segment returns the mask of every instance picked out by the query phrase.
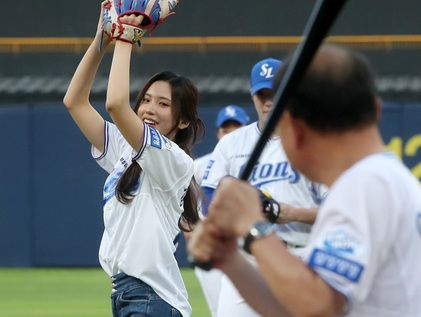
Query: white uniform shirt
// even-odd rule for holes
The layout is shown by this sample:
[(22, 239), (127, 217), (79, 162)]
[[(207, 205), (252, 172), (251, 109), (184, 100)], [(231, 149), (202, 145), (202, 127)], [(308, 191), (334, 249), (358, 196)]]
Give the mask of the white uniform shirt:
[[(250, 184), (262, 190), (269, 192), (276, 201), (289, 204), (294, 207), (309, 208), (318, 207), (326, 190), (320, 186), (309, 181), (291, 167), (283, 150), (279, 137), (269, 139), (249, 179)], [(216, 146), (203, 176), (202, 187), (206, 187), (215, 189), (222, 178), (227, 175), (239, 177), (255, 146), (261, 134), (256, 121), (248, 126), (240, 128), (225, 136), (220, 140)], [(293, 222), (279, 226), (280, 235), (284, 240), (300, 246), (306, 245), (311, 227), (311, 225), (298, 222)]]
[(309, 265), (329, 284), (347, 297), (349, 305), (349, 316), (368, 317), (376, 316), (387, 317), (421, 317), (421, 188), (418, 182), (391, 152), (372, 155), (358, 162), (343, 174), (333, 185), (328, 196), (320, 209), (311, 237), (306, 256)]
[(209, 153), (205, 155), (198, 158), (194, 160), (194, 176), (196, 181), (198, 185), (201, 185), (202, 179), (207, 165), (212, 155), (212, 153)]
[[(176, 144), (164, 137), (156, 130), (145, 124), (143, 144), (141, 149), (137, 154), (126, 141), (114, 124), (106, 122), (105, 129), (105, 149), (103, 154), (94, 148), (92, 155), (102, 167), (110, 174), (105, 182), (103, 194), (104, 204), (104, 223), (105, 227), (99, 252), (99, 259), (102, 267), (110, 277), (122, 271), (126, 274), (140, 279), (152, 287), (161, 298), (180, 311), (184, 317), (191, 315), (191, 308), (187, 300), (187, 293), (174, 255), (176, 248), (174, 242), (180, 231), (178, 227), (178, 221), (183, 210), (183, 198), (193, 176), (193, 160)], [(131, 163), (132, 159), (136, 160), (142, 168), (140, 179), (134, 191), (135, 195), (133, 201), (127, 205), (120, 203), (115, 196), (115, 187), (120, 176)]]

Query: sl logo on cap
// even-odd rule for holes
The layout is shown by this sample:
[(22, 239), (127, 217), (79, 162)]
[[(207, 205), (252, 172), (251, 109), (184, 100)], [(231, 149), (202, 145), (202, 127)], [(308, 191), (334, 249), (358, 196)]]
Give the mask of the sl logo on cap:
[(270, 67), (269, 64), (266, 63), (262, 65), (261, 68), (260, 76), (267, 78), (271, 78), (274, 77), (273, 71), (273, 67)]
[(235, 108), (231, 106), (227, 106), (225, 110), (225, 115), (228, 117), (234, 117), (236, 116), (236, 112)]

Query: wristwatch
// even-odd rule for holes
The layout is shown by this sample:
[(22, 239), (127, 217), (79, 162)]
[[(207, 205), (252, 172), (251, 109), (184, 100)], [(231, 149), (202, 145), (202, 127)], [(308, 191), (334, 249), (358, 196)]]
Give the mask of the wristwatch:
[(276, 230), (276, 225), (267, 221), (257, 221), (257, 222), (253, 224), (248, 233), (244, 238), (244, 241), (243, 248), (247, 253), (251, 254), (251, 250), (250, 250), (252, 242), (253, 242), (269, 235), (275, 232)]
[(268, 220), (272, 223), (276, 223), (278, 220), (281, 213), (281, 207), (279, 203), (275, 200), (272, 197), (268, 192), (261, 190), (259, 190), (259, 194), (261, 202), (263, 209), (263, 213)]

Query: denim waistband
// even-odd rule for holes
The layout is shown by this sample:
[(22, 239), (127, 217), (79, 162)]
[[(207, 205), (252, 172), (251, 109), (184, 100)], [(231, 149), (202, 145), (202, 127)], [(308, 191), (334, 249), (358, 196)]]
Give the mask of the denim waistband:
[(154, 292), (152, 288), (141, 280), (137, 278), (128, 275), (124, 273), (119, 273), (111, 277), (112, 285), (112, 293), (114, 293), (131, 287), (132, 286), (143, 287), (146, 291), (150, 291)]
[(113, 283), (125, 283), (123, 282), (133, 279), (137, 279), (124, 273), (119, 273), (111, 277), (111, 279)]

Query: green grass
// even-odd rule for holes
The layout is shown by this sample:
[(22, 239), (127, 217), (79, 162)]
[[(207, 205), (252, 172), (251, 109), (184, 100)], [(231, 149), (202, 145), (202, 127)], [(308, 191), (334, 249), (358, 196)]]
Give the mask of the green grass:
[[(100, 269), (95, 268), (89, 269), (0, 269), (0, 317), (98, 317), (111, 316), (111, 312), (109, 296), (110, 292), (110, 283), (105, 273)], [(192, 269), (183, 269), (182, 274), (189, 292), (189, 299), (193, 309), (193, 317), (209, 317), (210, 315), (200, 287)]]

